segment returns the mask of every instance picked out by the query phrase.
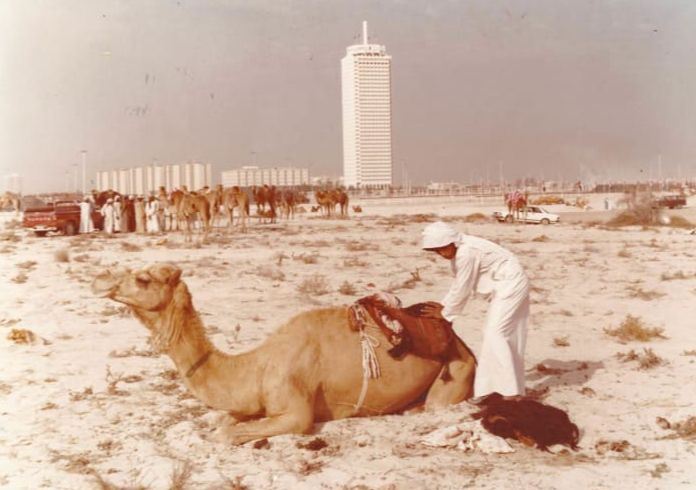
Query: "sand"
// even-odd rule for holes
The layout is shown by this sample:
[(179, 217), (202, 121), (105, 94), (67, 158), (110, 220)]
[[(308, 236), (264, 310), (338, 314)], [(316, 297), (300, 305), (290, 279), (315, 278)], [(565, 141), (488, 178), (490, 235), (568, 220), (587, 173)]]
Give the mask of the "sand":
[[(190, 245), (176, 232), (166, 236), (106, 235), (37, 238), (18, 228), (12, 212), (0, 215), (0, 488), (17, 489), (244, 489), (445, 489), (482, 488), (597, 489), (601, 488), (666, 489), (696, 487), (696, 436), (685, 424), (694, 415), (696, 375), (696, 236), (683, 229), (664, 227), (610, 229), (597, 225), (618, 211), (604, 211), (600, 195), (589, 210), (559, 206), (546, 206), (563, 217), (560, 225), (505, 225), (486, 220), (468, 222), (466, 217), (476, 212), (489, 216), (497, 203), (471, 199), (441, 198), (353, 202), (364, 209), (347, 219), (325, 219), (312, 212), (272, 225), (253, 220), (247, 233), (215, 231), (206, 242), (196, 235)], [(117, 264), (136, 268), (159, 260), (178, 263), (213, 343), (232, 355), (251, 349), (292, 315), (315, 307), (346, 305), (371, 292), (370, 283), (397, 294), (405, 304), (442, 298), (450, 282), (447, 262), (418, 249), (420, 231), (435, 216), (448, 220), (463, 231), (495, 240), (518, 255), (533, 282), (532, 304), (526, 361), (528, 391), (541, 401), (566, 410), (582, 432), (577, 453), (555, 445), (549, 454), (511, 440), (512, 454), (491, 454), (425, 446), (421, 438), (435, 429), (468, 421), (474, 408), (465, 403), (437, 412), (343, 420), (315, 425), (314, 434), (273, 436), (264, 448), (224, 446), (211, 438), (217, 415), (187, 393), (167, 356), (152, 354), (146, 329), (119, 304), (92, 296), (89, 287), (94, 276), (105, 267)], [(456, 333), (478, 354), (487, 302), (473, 298), (455, 324)], [(632, 318), (663, 335), (647, 342), (623, 341), (608, 333)], [(300, 448), (318, 438), (327, 444), (320, 450)], [(30, 343), (21, 343), (21, 329), (34, 333)], [(693, 216), (694, 201), (685, 209), (671, 213)]]

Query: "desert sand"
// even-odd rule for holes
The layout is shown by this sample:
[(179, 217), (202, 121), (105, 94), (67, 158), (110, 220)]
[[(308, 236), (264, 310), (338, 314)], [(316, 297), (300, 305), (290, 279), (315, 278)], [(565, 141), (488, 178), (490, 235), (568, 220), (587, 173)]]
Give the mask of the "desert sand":
[[(179, 232), (160, 236), (106, 235), (35, 237), (22, 229), (11, 212), (0, 214), (0, 488), (19, 489), (383, 489), (683, 489), (696, 487), (696, 394), (696, 238), (689, 229), (666, 227), (609, 228), (601, 224), (618, 211), (604, 211), (599, 196), (590, 211), (554, 205), (546, 208), (563, 216), (559, 225), (499, 224), (488, 219), (495, 203), (453, 198), (352, 202), (364, 210), (345, 219), (326, 219), (310, 212), (272, 225), (252, 220), (248, 232), (216, 230), (206, 241), (197, 235), (189, 244)], [(315, 425), (313, 434), (273, 436), (263, 447), (222, 445), (212, 438), (217, 414), (188, 394), (167, 356), (152, 353), (147, 330), (119, 304), (92, 296), (89, 285), (100, 270), (116, 264), (134, 268), (165, 260), (180, 266), (211, 340), (223, 351), (235, 354), (251, 349), (285, 321), (303, 310), (350, 303), (379, 289), (391, 291), (407, 304), (442, 298), (451, 282), (447, 262), (418, 248), (422, 227), (437, 219), (447, 220), (465, 232), (494, 240), (518, 255), (532, 280), (532, 305), (526, 357), (528, 395), (566, 411), (581, 430), (580, 451), (554, 446), (550, 454), (511, 440), (512, 454), (491, 454), (424, 445), (423, 437), (437, 429), (468, 421), (475, 408), (466, 402), (438, 412), (347, 419)], [(478, 353), (487, 303), (473, 297), (455, 324), (456, 333)], [(610, 334), (629, 321), (661, 334), (645, 342), (624, 340)], [(692, 200), (680, 213), (692, 220), (696, 202)]]

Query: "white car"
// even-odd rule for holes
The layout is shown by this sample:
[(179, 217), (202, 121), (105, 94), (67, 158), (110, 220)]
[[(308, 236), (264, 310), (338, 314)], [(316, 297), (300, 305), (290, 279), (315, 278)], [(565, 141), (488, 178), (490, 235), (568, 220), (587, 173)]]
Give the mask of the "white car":
[(545, 209), (539, 206), (526, 206), (526, 212), (520, 209), (519, 219), (516, 219), (517, 213), (516, 211), (511, 214), (507, 210), (503, 211), (497, 211), (493, 213), (493, 217), (497, 219), (498, 221), (511, 223), (517, 221), (528, 223), (533, 223), (547, 225), (551, 223), (558, 223), (560, 219), (559, 215), (547, 212)]

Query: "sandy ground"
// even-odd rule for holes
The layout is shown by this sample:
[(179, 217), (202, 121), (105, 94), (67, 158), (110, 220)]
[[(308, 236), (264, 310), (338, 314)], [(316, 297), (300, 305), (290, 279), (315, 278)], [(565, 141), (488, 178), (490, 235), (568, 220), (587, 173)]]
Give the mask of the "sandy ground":
[[(198, 236), (190, 245), (176, 232), (165, 237), (127, 236), (34, 237), (17, 228), (12, 213), (1, 213), (0, 236), (0, 489), (297, 489), (507, 489), (667, 489), (696, 487), (696, 431), (674, 430), (696, 414), (696, 300), (696, 236), (681, 228), (611, 229), (596, 225), (616, 213), (595, 202), (590, 210), (547, 206), (562, 215), (561, 225), (510, 225), (465, 219), (474, 212), (488, 216), (496, 203), (449, 198), (359, 202), (364, 211), (347, 219), (325, 219), (310, 213), (269, 226), (254, 221), (247, 233), (214, 233), (206, 243)], [(343, 420), (316, 425), (314, 434), (271, 437), (267, 448), (222, 446), (211, 438), (216, 414), (187, 393), (168, 358), (151, 353), (146, 329), (118, 304), (91, 296), (89, 285), (99, 270), (114, 264), (136, 267), (161, 260), (179, 264), (213, 343), (231, 355), (249, 350), (295, 313), (318, 307), (349, 304), (370, 292), (368, 282), (397, 294), (405, 304), (441, 299), (450, 283), (447, 262), (419, 250), (420, 231), (436, 216), (448, 220), (465, 232), (493, 239), (517, 253), (534, 283), (526, 362), (528, 391), (543, 401), (566, 410), (581, 430), (580, 450), (574, 453), (556, 445), (549, 454), (511, 440), (514, 454), (490, 454), (424, 446), (421, 438), (435, 429), (469, 420), (473, 408), (466, 403), (438, 412)], [(454, 324), (458, 334), (478, 353), (487, 302), (474, 298)], [(663, 329), (663, 337), (646, 342), (621, 342), (606, 330), (619, 328), (631, 314), (648, 328)], [(22, 328), (36, 335), (32, 344), (12, 340)], [(328, 444), (320, 450), (299, 448), (319, 437)], [(694, 219), (694, 202), (674, 213)]]

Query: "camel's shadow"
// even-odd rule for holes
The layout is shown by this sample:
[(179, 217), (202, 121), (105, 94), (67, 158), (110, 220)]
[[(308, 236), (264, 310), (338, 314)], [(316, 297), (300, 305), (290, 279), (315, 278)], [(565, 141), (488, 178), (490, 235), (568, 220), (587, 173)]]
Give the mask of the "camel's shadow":
[(548, 392), (549, 389), (559, 386), (581, 386), (588, 382), (597, 370), (605, 367), (603, 362), (599, 361), (564, 361), (553, 359), (546, 359), (536, 364), (533, 368), (527, 370), (526, 379), (530, 386), (533, 392), (542, 393)]

